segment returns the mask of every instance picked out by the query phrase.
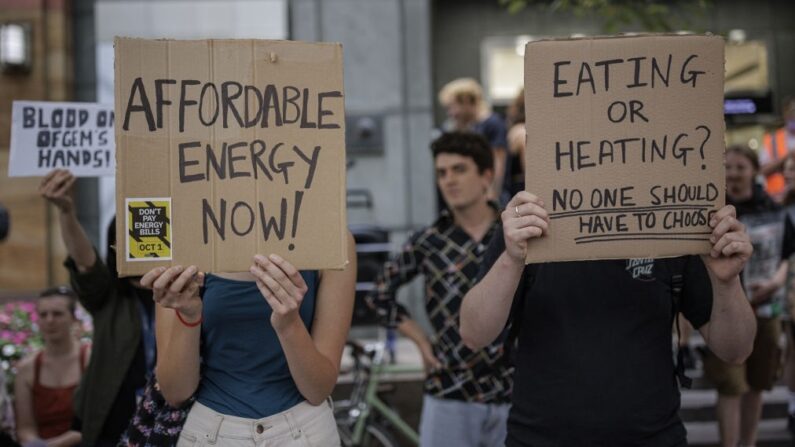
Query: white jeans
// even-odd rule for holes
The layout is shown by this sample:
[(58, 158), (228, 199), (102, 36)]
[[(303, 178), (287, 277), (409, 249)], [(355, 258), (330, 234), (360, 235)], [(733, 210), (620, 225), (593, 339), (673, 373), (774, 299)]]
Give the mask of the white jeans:
[(318, 406), (313, 406), (305, 401), (283, 412), (261, 419), (253, 419), (224, 415), (196, 402), (190, 411), (176, 447), (208, 446), (253, 447), (267, 446), (304, 447), (335, 447), (340, 445), (340, 439), (337, 431), (330, 400)]

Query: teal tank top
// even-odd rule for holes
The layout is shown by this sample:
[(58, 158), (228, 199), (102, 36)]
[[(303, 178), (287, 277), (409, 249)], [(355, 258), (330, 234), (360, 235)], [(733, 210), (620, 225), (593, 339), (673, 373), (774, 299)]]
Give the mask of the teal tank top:
[[(202, 404), (222, 414), (255, 419), (266, 417), (286, 410), (305, 400), (299, 391), (290, 373), (284, 352), (270, 321), (272, 310), (253, 281), (238, 281), (207, 275), (203, 295), (203, 322), (201, 330), (201, 377), (196, 399)], [(314, 315), (318, 280), (318, 271), (301, 271), (308, 288), (299, 310), (301, 319), (310, 331)]]

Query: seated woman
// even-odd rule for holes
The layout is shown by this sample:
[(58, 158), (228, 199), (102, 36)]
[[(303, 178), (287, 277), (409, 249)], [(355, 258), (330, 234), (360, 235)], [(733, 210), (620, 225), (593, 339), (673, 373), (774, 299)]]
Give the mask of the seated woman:
[(157, 376), (163, 396), (173, 406), (178, 406), (195, 394), (197, 399), (188, 416), (177, 446), (189, 446), (201, 441), (224, 446), (278, 445), (284, 447), (313, 445), (338, 446), (340, 441), (328, 399), (337, 381), (340, 360), (351, 321), (355, 288), (356, 256), (353, 238), (348, 234), (348, 257), (351, 261), (344, 270), (299, 271), (286, 260), (277, 256), (254, 256), (249, 273), (205, 275), (194, 266), (153, 269), (141, 279), (141, 284), (152, 288), (156, 306)]
[(15, 399), (17, 423), (17, 437), (21, 444), (45, 445), (52, 447), (78, 445), (81, 441), (81, 433), (71, 429), (74, 416), (73, 405), (73, 396), (91, 353), (88, 345), (82, 345), (76, 336), (75, 327), (77, 320), (75, 315), (77, 296), (70, 288), (58, 287), (43, 291), (37, 301), (38, 324), (44, 344), (43, 349), (25, 358), (19, 363), (15, 386)]

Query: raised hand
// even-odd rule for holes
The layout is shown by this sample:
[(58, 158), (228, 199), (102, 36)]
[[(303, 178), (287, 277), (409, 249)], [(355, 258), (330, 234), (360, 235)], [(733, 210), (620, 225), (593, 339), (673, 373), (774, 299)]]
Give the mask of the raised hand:
[(506, 252), (513, 260), (524, 263), (527, 253), (529, 240), (546, 234), (548, 230), (549, 218), (542, 200), (535, 195), (522, 190), (514, 196), (508, 203), (501, 216), (503, 227)]
[(76, 179), (69, 170), (61, 169), (55, 169), (45, 176), (40, 184), (38, 191), (40, 195), (53, 204), (63, 213), (71, 212), (74, 208), (73, 187)]
[(202, 303), (200, 296), (200, 289), (204, 281), (204, 273), (198, 271), (198, 267), (192, 266), (185, 268), (181, 266), (167, 267), (159, 267), (149, 271), (140, 280), (142, 286), (152, 289), (155, 302), (164, 307), (174, 309), (187, 319), (193, 321), (201, 319)]
[(702, 255), (702, 260), (709, 271), (718, 279), (724, 281), (732, 280), (741, 272), (753, 251), (752, 244), (743, 224), (736, 217), (736, 210), (732, 205), (722, 207), (711, 219), (709, 225), (713, 230), (710, 239), (712, 246), (709, 255)]

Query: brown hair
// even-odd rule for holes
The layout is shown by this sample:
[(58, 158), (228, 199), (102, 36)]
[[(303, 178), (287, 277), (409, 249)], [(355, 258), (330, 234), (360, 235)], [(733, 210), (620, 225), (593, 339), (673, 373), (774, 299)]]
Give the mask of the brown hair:
[(743, 156), (749, 160), (754, 168), (758, 172), (760, 169), (760, 165), (758, 156), (756, 152), (746, 145), (739, 144), (737, 145), (733, 145), (726, 149), (726, 154), (733, 153)]
[(65, 286), (58, 286), (56, 287), (48, 288), (40, 293), (38, 299), (42, 299), (56, 297), (65, 297), (68, 301), (68, 307), (70, 312), (72, 316), (76, 316), (76, 310), (78, 298), (76, 293), (70, 288)]
[(434, 160), (442, 153), (455, 154), (472, 158), (477, 167), (480, 174), (487, 170), (493, 170), (494, 164), (493, 152), (487, 140), (482, 136), (478, 134), (470, 132), (452, 132), (445, 133), (431, 143), (431, 148)]
[(507, 119), (509, 127), (514, 125), (520, 123), (524, 124), (525, 120), (525, 103), (524, 88), (521, 88), (517, 96), (508, 108), (507, 113)]

